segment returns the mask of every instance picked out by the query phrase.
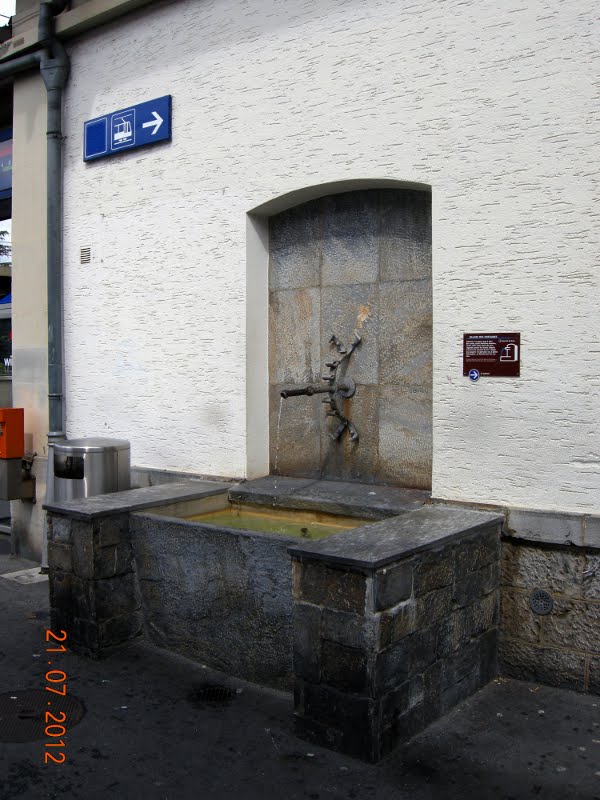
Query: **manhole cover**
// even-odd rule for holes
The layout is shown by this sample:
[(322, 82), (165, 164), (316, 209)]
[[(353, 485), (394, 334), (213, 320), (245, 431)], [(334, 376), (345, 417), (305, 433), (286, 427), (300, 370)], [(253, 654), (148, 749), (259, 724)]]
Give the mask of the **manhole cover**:
[(53, 729), (53, 733), (62, 726), (68, 730), (81, 721), (85, 711), (83, 704), (70, 694), (64, 697), (50, 692), (38, 690), (16, 690), (16, 691), (0, 694), (0, 742), (28, 742), (49, 738), (45, 728), (51, 725), (60, 726)]
[(208, 704), (217, 705), (222, 705), (231, 701), (235, 696), (235, 690), (219, 684), (203, 684), (196, 687), (189, 693), (188, 698), (193, 704), (200, 705)]
[(547, 615), (553, 610), (553, 600), (551, 595), (545, 590), (534, 590), (530, 596), (530, 606), (533, 612), (539, 615)]

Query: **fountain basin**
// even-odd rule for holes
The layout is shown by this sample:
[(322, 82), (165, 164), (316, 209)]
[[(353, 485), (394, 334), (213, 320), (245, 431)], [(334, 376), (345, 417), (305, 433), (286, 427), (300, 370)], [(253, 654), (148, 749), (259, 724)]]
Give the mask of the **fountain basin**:
[[(266, 478), (234, 486), (196, 481), (47, 504), (52, 628), (68, 630), (70, 648), (97, 656), (143, 632), (159, 645), (246, 680), (289, 690), (294, 685), (296, 733), (308, 740), (374, 762), (496, 676), (499, 593), (499, 556), (501, 515), (442, 505), (415, 507), (420, 498), (410, 490), (299, 479)], [(302, 527), (334, 512), (336, 527), (356, 526), (313, 541), (283, 533), (222, 526), (218, 513), (245, 504), (253, 515), (260, 497), (277, 519), (302, 510)]]
[(292, 572), (288, 548), (292, 543), (345, 535), (344, 531), (368, 524), (371, 520), (317, 510), (298, 510), (232, 501), (226, 491), (218, 494), (181, 503), (169, 504), (130, 516), (130, 533), (142, 603), (145, 631), (154, 642), (239, 677), (283, 689), (291, 689), (293, 682), (293, 619)]
[(223, 508), (198, 513), (188, 517), (189, 520), (216, 526), (251, 532), (259, 532), (311, 540), (319, 540), (368, 523), (370, 520), (340, 516), (318, 511), (302, 511), (279, 508), (273, 508), (257, 505), (242, 504), (230, 501), (226, 495), (222, 497)]
[[(97, 656), (142, 632), (159, 645), (242, 678), (287, 690), (293, 683), (294, 606), (289, 548), (292, 544), (316, 545), (341, 539), (372, 528), (372, 522), (402, 514), (424, 504), (427, 493), (388, 487), (270, 476), (236, 485), (203, 481), (157, 485), (109, 495), (49, 503), (49, 561), (51, 569), (53, 624), (69, 630), (72, 648)], [(269, 511), (272, 520), (260, 519), (259, 530), (234, 527), (231, 518), (224, 523), (219, 513), (235, 506), (249, 506), (253, 516)], [(324, 524), (330, 529), (318, 531), (329, 534), (319, 542), (303, 536), (304, 530)], [(282, 522), (299, 525), (299, 537), (282, 530)], [(90, 595), (97, 599), (90, 607)]]

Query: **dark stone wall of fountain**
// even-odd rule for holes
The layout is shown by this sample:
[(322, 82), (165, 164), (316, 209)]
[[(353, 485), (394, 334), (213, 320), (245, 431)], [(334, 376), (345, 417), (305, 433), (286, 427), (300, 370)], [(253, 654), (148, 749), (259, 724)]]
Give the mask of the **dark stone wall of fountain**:
[[(432, 429), (432, 294), (431, 271), (431, 196), (428, 192), (407, 190), (363, 190), (324, 197), (278, 214), (270, 219), (270, 327), (269, 358), (270, 382), (270, 445), (271, 473), (292, 476), (352, 480), (427, 489), (431, 487)], [(324, 385), (320, 376), (326, 373), (325, 363), (336, 351), (328, 341), (333, 333), (349, 346), (355, 331), (362, 337), (362, 343), (352, 355), (346, 372), (357, 384), (356, 396), (345, 401), (345, 414), (355, 423), (360, 435), (359, 443), (352, 443), (346, 432), (336, 443), (328, 435), (339, 421), (326, 417), (320, 395), (288, 398), (280, 409), (280, 390), (313, 383)]]
[(374, 763), (496, 677), (499, 612), (499, 566), (501, 515), (441, 506), (428, 506), (327, 540), (292, 546), (295, 635), (294, 646), (295, 693), (295, 727), (298, 735), (310, 741)]

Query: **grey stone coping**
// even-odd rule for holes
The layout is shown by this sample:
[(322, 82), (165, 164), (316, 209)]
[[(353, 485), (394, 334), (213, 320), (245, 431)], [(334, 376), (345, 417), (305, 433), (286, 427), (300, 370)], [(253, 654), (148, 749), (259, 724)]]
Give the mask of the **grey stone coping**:
[(52, 501), (43, 505), (44, 509), (54, 514), (81, 519), (90, 519), (146, 509), (170, 503), (199, 499), (227, 491), (233, 485), (229, 483), (219, 483), (207, 481), (189, 481), (178, 483), (168, 483), (102, 495), (65, 501)]
[(304, 560), (320, 560), (356, 568), (372, 570), (453, 539), (459, 539), (484, 527), (502, 523), (504, 516), (496, 513), (474, 511), (455, 507), (437, 505), (426, 507), (345, 532), (321, 540), (290, 546), (288, 551), (292, 557)]
[(600, 548), (600, 516), (594, 515), (539, 511), (516, 508), (507, 508), (507, 520), (504, 533), (511, 538), (549, 544), (574, 546), (596, 549)]
[(242, 483), (230, 490), (230, 499), (240, 502), (257, 503), (302, 510), (320, 510), (344, 515), (377, 520), (405, 513), (419, 508), (429, 501), (430, 493), (425, 491), (373, 484), (270, 476)]
[(179, 483), (191, 481), (206, 481), (211, 483), (220, 482), (224, 482), (230, 484), (236, 484), (243, 480), (242, 477), (210, 475), (145, 467), (132, 466), (130, 471), (131, 475), (131, 488), (140, 488), (167, 483)]
[(600, 515), (585, 515), (583, 522), (583, 539), (585, 547), (591, 547), (596, 549), (600, 549)]
[(504, 538), (519, 540), (526, 542), (593, 549), (600, 549), (600, 515), (596, 513), (582, 513), (540, 510), (527, 508), (458, 502), (432, 498), (432, 504), (438, 504), (472, 508), (476, 510), (491, 511), (504, 514), (506, 519), (503, 529)]

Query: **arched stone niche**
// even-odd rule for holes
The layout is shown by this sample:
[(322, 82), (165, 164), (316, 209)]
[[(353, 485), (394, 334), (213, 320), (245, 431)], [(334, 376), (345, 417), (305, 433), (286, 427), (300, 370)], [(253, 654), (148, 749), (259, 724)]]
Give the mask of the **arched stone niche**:
[[(393, 484), (424, 489), (431, 488), (432, 438), (432, 291), (431, 268), (431, 193), (423, 188), (385, 188), (381, 187), (331, 193), (272, 214), (268, 219), (269, 287), (269, 472), (282, 475)], [(356, 331), (363, 340), (350, 358), (346, 372), (358, 385), (354, 397), (345, 401), (344, 411), (359, 431), (359, 442), (352, 442), (346, 431), (337, 442), (329, 435), (339, 422), (327, 416), (321, 395), (280, 398), (281, 389), (323, 383), (321, 376), (327, 372), (325, 365), (337, 351), (328, 341), (334, 333), (348, 346)]]

